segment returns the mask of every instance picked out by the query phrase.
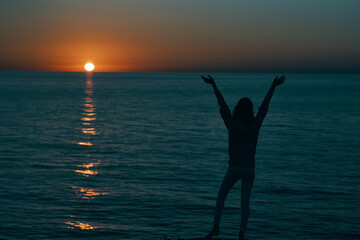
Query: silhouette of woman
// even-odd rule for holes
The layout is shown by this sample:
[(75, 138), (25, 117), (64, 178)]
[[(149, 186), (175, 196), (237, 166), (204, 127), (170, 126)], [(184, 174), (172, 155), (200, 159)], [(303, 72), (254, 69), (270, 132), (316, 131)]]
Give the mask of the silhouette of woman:
[(253, 111), (253, 104), (249, 98), (241, 98), (234, 109), (232, 115), (223, 97), (216, 85), (214, 80), (211, 76), (205, 77), (201, 75), (204, 81), (213, 87), (220, 109), (221, 116), (228, 130), (228, 138), (229, 144), (228, 148), (229, 154), (228, 169), (220, 187), (217, 197), (215, 214), (212, 231), (205, 237), (208, 239), (218, 235), (220, 220), (225, 200), (230, 190), (239, 179), (242, 179), (241, 190), (241, 219), (239, 239), (243, 240), (248, 220), (250, 207), (250, 197), (255, 175), (255, 152), (260, 128), (267, 113), (270, 101), (276, 87), (285, 82), (285, 76), (280, 77), (276, 76), (255, 117)]

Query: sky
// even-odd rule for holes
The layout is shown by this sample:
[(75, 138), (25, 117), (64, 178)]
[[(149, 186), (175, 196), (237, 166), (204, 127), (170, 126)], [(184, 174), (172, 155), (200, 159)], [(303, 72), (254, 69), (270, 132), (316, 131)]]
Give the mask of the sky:
[(84, 64), (89, 61), (95, 63), (96, 71), (105, 72), (199, 71), (244, 72), (299, 72), (360, 73), (360, 0), (180, 0), (23, 0), (0, 0), (0, 70), (67, 71), (83, 71)]

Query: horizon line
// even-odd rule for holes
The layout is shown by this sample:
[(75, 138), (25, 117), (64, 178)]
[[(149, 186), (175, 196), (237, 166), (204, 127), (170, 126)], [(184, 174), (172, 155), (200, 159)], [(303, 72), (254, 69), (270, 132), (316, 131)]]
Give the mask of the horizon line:
[(207, 73), (205, 72), (212, 73), (232, 73), (255, 74), (279, 73), (290, 74), (356, 74), (354, 75), (360, 74), (360, 70), (348, 71), (317, 71), (313, 70), (301, 71), (293, 71), (285, 70), (284, 72), (275, 70), (273, 71), (264, 70), (254, 71), (227, 70), (200, 70), (202, 69), (196, 70), (173, 70), (151, 71), (94, 71), (90, 72), (84, 71), (67, 71), (45, 70), (6, 70), (0, 69), (0, 72), (43, 72), (66, 73), (84, 73), (88, 74), (97, 73)]

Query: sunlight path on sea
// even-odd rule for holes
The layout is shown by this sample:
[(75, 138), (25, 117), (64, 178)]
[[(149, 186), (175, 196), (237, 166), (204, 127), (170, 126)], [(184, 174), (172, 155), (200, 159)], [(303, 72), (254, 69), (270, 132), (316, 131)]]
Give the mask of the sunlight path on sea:
[[(86, 159), (84, 163), (75, 165), (77, 168), (73, 170), (74, 173), (79, 175), (85, 178), (91, 178), (95, 181), (95, 177), (99, 172), (95, 169), (101, 164), (101, 160), (94, 159), (90, 152), (94, 146), (93, 137), (99, 134), (96, 130), (94, 124), (96, 117), (96, 111), (95, 104), (92, 97), (94, 92), (93, 87), (94, 86), (92, 77), (92, 73), (87, 73), (85, 93), (82, 116), (81, 117), (81, 122), (82, 126), (81, 131), (84, 136), (85, 141), (74, 142), (74, 144), (87, 148), (84, 152)], [(108, 194), (98, 189), (84, 187), (79, 184), (74, 183), (72, 187), (74, 191), (74, 197), (82, 201), (86, 200), (88, 204), (94, 199)], [(76, 216), (75, 214), (71, 214), (68, 221), (64, 221), (68, 229), (72, 229), (91, 230), (99, 228), (99, 226), (96, 226), (92, 223), (85, 222), (85, 220), (81, 219), (81, 216)]]

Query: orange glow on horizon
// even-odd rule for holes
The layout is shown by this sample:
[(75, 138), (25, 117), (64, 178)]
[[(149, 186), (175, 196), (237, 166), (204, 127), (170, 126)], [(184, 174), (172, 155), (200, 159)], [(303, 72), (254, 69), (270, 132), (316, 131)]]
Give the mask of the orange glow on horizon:
[[(94, 68), (96, 72), (190, 72), (238, 71), (242, 72), (333, 71), (352, 71), (359, 72), (358, 60), (360, 52), (358, 45), (359, 33), (353, 28), (353, 23), (358, 21), (357, 3), (347, 4), (329, 3), (325, 11), (315, 3), (308, 7), (315, 10), (314, 14), (307, 14), (309, 9), (288, 1), (282, 5), (282, 9), (296, 9), (291, 16), (272, 14), (278, 9), (276, 4), (270, 4), (265, 8), (259, 8), (258, 3), (243, 4), (238, 1), (221, 7), (220, 13), (217, 3), (208, 3), (209, 11), (203, 11), (201, 2), (191, 3), (167, 1), (160, 4), (144, 0), (141, 8), (133, 1), (109, 1), (109, 4), (102, 4), (99, 0), (85, 6), (79, 1), (44, 1), (44, 5), (32, 4), (21, 7), (13, 1), (2, 1), (2, 22), (7, 23), (1, 29), (3, 33), (0, 39), (0, 70), (8, 70), (84, 72), (84, 64), (96, 61)], [(307, 27), (307, 22), (302, 21), (304, 15), (310, 18), (306, 21), (318, 23), (312, 27)], [(277, 31), (269, 35), (268, 26), (272, 26)], [(231, 27), (235, 21), (240, 23), (236, 30)], [(218, 14), (222, 17), (208, 18), (209, 14)], [(333, 18), (334, 10), (341, 15)], [(333, 35), (336, 41), (328, 41)]]

